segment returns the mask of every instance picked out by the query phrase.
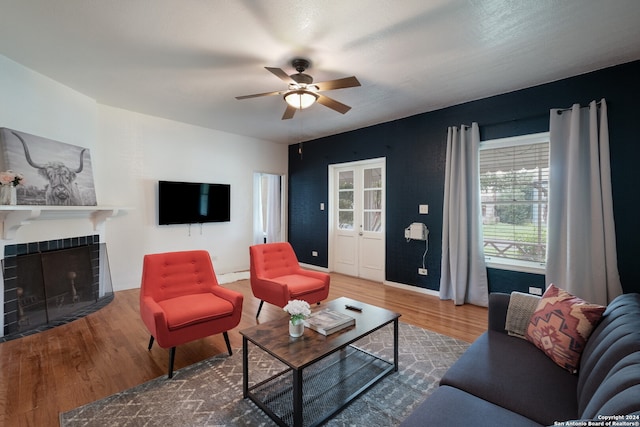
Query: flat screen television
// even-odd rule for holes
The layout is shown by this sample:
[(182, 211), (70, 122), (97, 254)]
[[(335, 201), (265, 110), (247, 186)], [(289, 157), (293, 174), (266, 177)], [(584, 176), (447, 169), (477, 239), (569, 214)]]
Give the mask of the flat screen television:
[(163, 181), (159, 181), (158, 190), (158, 225), (183, 224), (191, 224), (215, 222), (230, 222), (230, 185), (224, 184)]

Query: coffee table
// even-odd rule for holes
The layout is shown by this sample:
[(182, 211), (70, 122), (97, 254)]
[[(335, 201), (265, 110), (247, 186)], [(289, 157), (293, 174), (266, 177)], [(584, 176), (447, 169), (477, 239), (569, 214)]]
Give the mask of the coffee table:
[[(323, 304), (313, 310), (328, 308), (350, 315), (356, 319), (355, 325), (327, 336), (306, 328), (302, 337), (293, 338), (288, 335), (288, 316), (239, 331), (243, 338), (243, 397), (252, 400), (280, 426), (314, 426), (318, 425), (342, 409), (350, 402), (388, 374), (398, 371), (398, 319), (401, 314), (343, 297)], [(283, 370), (259, 383), (249, 386), (249, 342), (283, 364)], [(356, 341), (390, 324), (393, 324), (393, 361), (385, 360), (354, 345)], [(362, 308), (361, 312), (346, 309), (345, 305), (354, 305)]]

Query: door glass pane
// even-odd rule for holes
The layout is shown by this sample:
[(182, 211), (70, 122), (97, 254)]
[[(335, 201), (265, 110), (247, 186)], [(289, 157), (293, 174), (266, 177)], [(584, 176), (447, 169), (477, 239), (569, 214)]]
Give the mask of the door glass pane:
[(364, 188), (367, 189), (382, 188), (382, 177), (381, 168), (373, 168), (369, 169), (364, 169)]
[(339, 194), (339, 204), (338, 208), (341, 210), (347, 209), (348, 210), (353, 210), (354, 194), (354, 192), (350, 190), (346, 191), (340, 191)]
[(338, 228), (342, 230), (354, 230), (354, 170), (348, 171), (340, 171), (338, 174), (339, 187), (338, 192)]
[(352, 171), (343, 171), (339, 172), (339, 190), (349, 189), (353, 189), (354, 187), (354, 172)]
[(381, 221), (382, 215), (382, 169), (378, 167), (363, 170), (363, 207), (362, 220), (363, 230), (369, 232), (382, 232), (382, 227)]
[(382, 201), (382, 190), (364, 190), (364, 210), (373, 209), (381, 209)]
[(365, 231), (374, 232), (381, 232), (381, 212), (377, 211), (369, 211), (364, 213), (364, 222), (363, 226)]
[(339, 228), (345, 230), (353, 230), (353, 212), (351, 211), (340, 211), (339, 214)]

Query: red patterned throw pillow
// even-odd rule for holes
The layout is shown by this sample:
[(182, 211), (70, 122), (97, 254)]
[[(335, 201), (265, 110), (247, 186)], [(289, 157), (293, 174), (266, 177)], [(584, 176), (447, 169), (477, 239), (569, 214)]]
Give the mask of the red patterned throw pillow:
[(535, 311), (530, 320), (527, 330), (526, 338), (551, 358), (555, 363), (573, 373), (577, 372), (581, 355), (588, 338), (594, 328), (599, 322), (606, 307), (589, 303), (551, 284), (539, 302)]

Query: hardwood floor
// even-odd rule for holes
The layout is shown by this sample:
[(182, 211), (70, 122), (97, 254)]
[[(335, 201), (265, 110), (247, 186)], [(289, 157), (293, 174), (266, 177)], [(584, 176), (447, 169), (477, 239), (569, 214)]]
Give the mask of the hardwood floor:
[[(147, 351), (149, 335), (139, 317), (138, 303), (139, 289), (117, 291), (113, 301), (97, 312), (68, 324), (39, 334), (0, 344), (0, 408), (3, 417), (0, 425), (25, 427), (59, 426), (58, 414), (129, 388), (166, 374), (169, 352), (155, 345), (151, 352)], [(487, 329), (487, 309), (470, 305), (456, 306), (450, 301), (442, 301), (435, 297), (342, 275), (332, 274), (330, 299), (345, 296), (402, 313), (401, 321), (471, 342)], [(216, 335), (177, 347), (175, 370), (227, 351), (222, 335)], [(248, 279), (223, 285), (245, 294), (241, 324), (229, 333), (232, 348), (241, 348), (242, 338), (238, 331), (256, 324), (255, 315), (259, 301), (252, 296)], [(265, 303), (259, 321), (268, 321), (286, 314), (277, 307)]]

